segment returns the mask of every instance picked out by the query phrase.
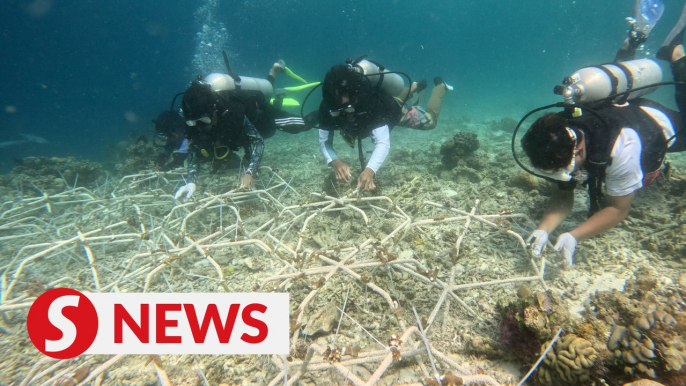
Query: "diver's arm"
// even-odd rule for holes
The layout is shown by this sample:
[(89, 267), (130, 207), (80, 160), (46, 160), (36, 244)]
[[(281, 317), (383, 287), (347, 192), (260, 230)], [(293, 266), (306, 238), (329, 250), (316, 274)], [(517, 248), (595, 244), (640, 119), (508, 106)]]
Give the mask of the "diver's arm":
[(607, 202), (607, 206), (593, 215), (569, 233), (579, 242), (597, 235), (614, 227), (620, 222), (625, 219), (628, 214), (634, 195), (633, 193), (623, 196), (606, 196)]
[(556, 184), (553, 188), (552, 196), (545, 214), (539, 224), (537, 229), (550, 233), (558, 227), (571, 212), (574, 202), (574, 189), (560, 189)]
[(339, 159), (333, 147), (333, 143), (334, 131), (321, 129), (319, 131), (319, 142), (320, 150), (326, 161), (327, 165), (331, 166), (334, 170), (335, 178), (340, 181), (349, 181), (352, 175), (351, 174), (350, 167), (344, 162)]
[(338, 159), (338, 157), (333, 147), (333, 143), (334, 131), (332, 130), (319, 129), (319, 147), (321, 153), (325, 159), (327, 165), (330, 164), (333, 160)]
[(250, 148), (251, 152), (250, 157), (250, 162), (246, 171), (247, 174), (252, 174), (256, 172), (259, 168), (264, 149), (264, 140), (262, 136), (251, 121), (246, 117), (244, 116), (243, 128), (245, 133), (248, 137), (250, 141)]
[(367, 168), (371, 169), (375, 174), (384, 162), (390, 150), (390, 131), (388, 126), (384, 125), (373, 130), (371, 136), (375, 146), (371, 156), (367, 164)]
[(199, 171), (199, 158), (196, 149), (188, 149), (188, 154), (187, 179), (186, 183), (197, 183)]

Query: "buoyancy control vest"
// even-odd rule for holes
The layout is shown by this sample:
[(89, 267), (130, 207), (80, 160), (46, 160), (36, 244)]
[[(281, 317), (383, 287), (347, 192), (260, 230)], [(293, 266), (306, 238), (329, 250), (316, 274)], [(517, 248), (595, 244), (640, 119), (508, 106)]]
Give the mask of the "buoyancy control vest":
[[(627, 128), (634, 129), (638, 135), (641, 142), (641, 168), (644, 175), (659, 170), (664, 160), (667, 149), (667, 141), (662, 128), (641, 106), (654, 108), (661, 111), (669, 111), (665, 107), (653, 101), (645, 99), (636, 99), (623, 106), (611, 105), (598, 110), (589, 111), (585, 110), (580, 117), (570, 117), (567, 112), (560, 113), (568, 119), (570, 127), (583, 130), (587, 156), (584, 166), (589, 176), (587, 183), (591, 203), (589, 211), (589, 217), (600, 209), (603, 196), (602, 185), (605, 179), (605, 170), (612, 163), (611, 154), (615, 143), (622, 129)], [(562, 182), (559, 187), (567, 189), (576, 185)]]
[(187, 127), (187, 136), (191, 141), (192, 146), (201, 149), (201, 153), (206, 156), (213, 155), (217, 158), (223, 158), (228, 155), (227, 150), (236, 151), (250, 147), (250, 140), (244, 131), (244, 122), (245, 116), (252, 123), (263, 138), (268, 138), (274, 135), (276, 127), (273, 117), (268, 111), (270, 105), (260, 90), (244, 90), (236, 90), (216, 91), (219, 97), (217, 101), (218, 122), (210, 131), (197, 127)]
[(336, 116), (332, 116), (330, 112), (333, 107), (324, 102), (320, 105), (319, 118), (320, 126), (323, 128), (340, 130), (349, 134), (356, 138), (367, 138), (375, 128), (386, 125), (391, 129), (398, 123), (402, 115), (401, 107), (397, 102), (393, 96), (380, 90), (371, 89), (365, 99), (355, 105), (355, 111), (351, 113), (342, 113)]

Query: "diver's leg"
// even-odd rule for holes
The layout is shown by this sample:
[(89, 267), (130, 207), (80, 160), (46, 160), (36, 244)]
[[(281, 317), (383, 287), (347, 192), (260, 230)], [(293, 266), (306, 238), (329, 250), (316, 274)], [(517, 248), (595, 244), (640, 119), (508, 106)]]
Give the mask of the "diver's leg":
[(686, 115), (686, 56), (684, 52), (684, 45), (678, 45), (673, 50), (671, 58), (671, 67), (674, 81), (679, 83), (675, 87), (675, 97), (677, 106), (682, 115)]
[[(396, 97), (402, 100), (406, 99), (407, 98), (411, 98), (415, 93), (419, 93), (426, 89), (427, 85), (427, 81), (424, 79), (420, 79), (419, 81), (415, 82), (413, 82), (410, 88), (405, 87), (401, 93)], [(408, 93), (409, 91), (409, 95), (408, 97)]]
[(273, 86), (277, 76), (284, 72), (285, 66), (285, 62), (280, 59), (276, 62), (275, 62), (269, 72), (267, 79)]
[(420, 127), (423, 130), (430, 130), (436, 127), (438, 119), (442, 106), (444, 96), (447, 91), (447, 86), (441, 77), (436, 77), (434, 80), (435, 86), (432, 91), (426, 109), (429, 121)]
[(282, 110), (272, 109), (271, 113), (277, 129), (290, 134), (295, 134), (306, 131), (312, 128), (315, 125), (311, 122), (312, 118), (308, 116), (308, 120), (305, 120), (299, 116)]
[(683, 45), (677, 45), (671, 53), (671, 66), (674, 82), (682, 82), (675, 85), (675, 98), (677, 106), (681, 114), (681, 119), (678, 123), (673, 119), (674, 128), (676, 133), (676, 138), (674, 143), (669, 147), (668, 152), (677, 152), (686, 151), (686, 58)]
[(655, 56), (659, 59), (673, 61), (673, 55), (675, 48), (683, 43), (684, 30), (686, 27), (686, 4), (683, 9), (679, 19), (673, 28), (670, 32)]
[(624, 41), (622, 46), (616, 54), (614, 61), (616, 62), (632, 60), (635, 58), (635, 54), (637, 49), (647, 40), (647, 35), (639, 31), (636, 31), (632, 29), (629, 33), (629, 35)]

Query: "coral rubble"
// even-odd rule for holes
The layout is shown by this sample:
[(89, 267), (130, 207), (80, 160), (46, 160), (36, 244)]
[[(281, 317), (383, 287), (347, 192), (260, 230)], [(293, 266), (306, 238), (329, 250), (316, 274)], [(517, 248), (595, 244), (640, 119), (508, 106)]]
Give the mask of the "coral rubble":
[(446, 168), (451, 169), (457, 166), (459, 161), (472, 155), (479, 147), (479, 141), (476, 133), (463, 132), (461, 131), (456, 133), (453, 137), (444, 142), (441, 146), (440, 153), (442, 158), (441, 162)]

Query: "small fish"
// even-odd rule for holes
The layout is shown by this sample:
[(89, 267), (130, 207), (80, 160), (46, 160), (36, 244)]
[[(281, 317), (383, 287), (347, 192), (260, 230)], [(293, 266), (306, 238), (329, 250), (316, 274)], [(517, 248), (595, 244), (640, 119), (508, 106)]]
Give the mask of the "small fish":
[(8, 141), (0, 142), (0, 148), (5, 148), (14, 146), (29, 142), (28, 140), (16, 140), (12, 141)]
[(29, 134), (19, 134), (22, 136), (28, 141), (34, 142), (42, 144), (47, 144), (48, 142), (46, 139), (35, 135)]

